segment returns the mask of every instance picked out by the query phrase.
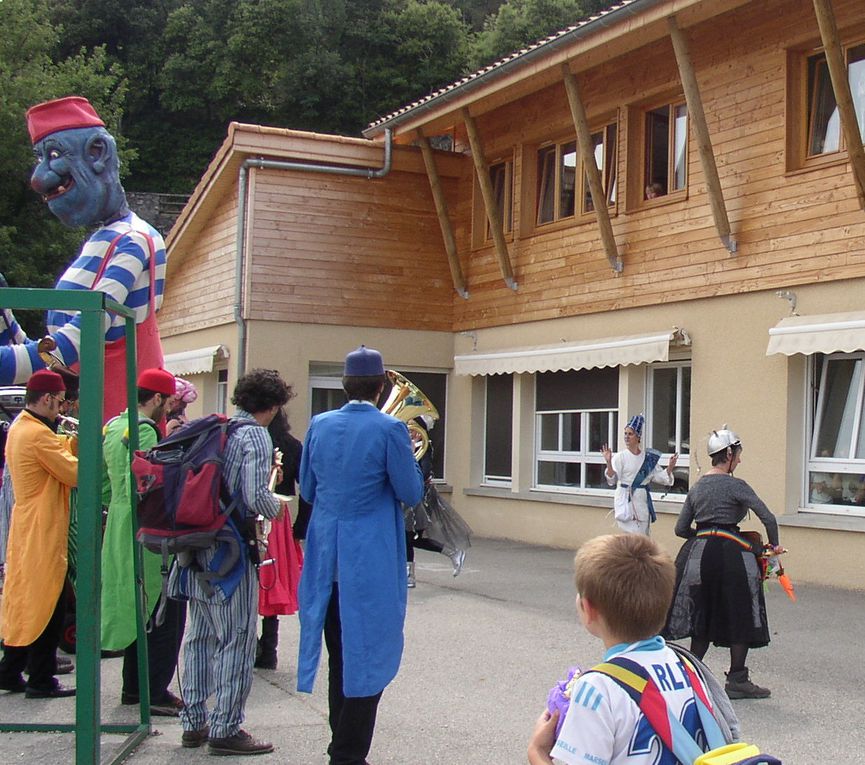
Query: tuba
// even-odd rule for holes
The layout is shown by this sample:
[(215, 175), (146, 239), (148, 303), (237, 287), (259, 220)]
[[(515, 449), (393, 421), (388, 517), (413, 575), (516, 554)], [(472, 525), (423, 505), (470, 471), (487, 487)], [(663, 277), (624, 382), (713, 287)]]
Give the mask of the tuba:
[(403, 375), (393, 370), (387, 370), (386, 375), (392, 387), (387, 399), (381, 407), (381, 411), (393, 416), (407, 424), (410, 435), (417, 436), (412, 438), (415, 460), (419, 462), (428, 449), (430, 441), (428, 433), (413, 421), (417, 416), (426, 415), (435, 420), (439, 419), (439, 414), (436, 408), (421, 390)]

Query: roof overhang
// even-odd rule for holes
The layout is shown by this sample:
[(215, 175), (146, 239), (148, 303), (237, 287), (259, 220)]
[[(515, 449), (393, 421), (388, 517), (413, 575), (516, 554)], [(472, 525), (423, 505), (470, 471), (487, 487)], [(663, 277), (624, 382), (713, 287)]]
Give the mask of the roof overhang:
[(211, 373), (214, 368), (214, 362), (218, 360), (224, 360), (229, 358), (229, 349), (224, 345), (216, 345), (165, 355), (164, 360), (164, 368), (176, 376), (180, 376)]
[(848, 352), (865, 350), (865, 311), (844, 313), (804, 316), (793, 316), (783, 319), (774, 327), (769, 330), (769, 340), (766, 355), (781, 354), (789, 356), (796, 354), (810, 355), (820, 353)]
[(690, 338), (685, 330), (676, 328), (657, 333), (600, 339), (577, 344), (529, 347), (488, 353), (475, 353), (456, 356), (454, 360), (454, 372), (460, 375), (485, 375), (565, 371), (668, 361), (670, 344), (690, 345)]
[(383, 136), (385, 128), (391, 128), (395, 134), (407, 135), (422, 127), (430, 134), (460, 119), (459, 113), (462, 108), (471, 106), (475, 116), (560, 81), (562, 64), (567, 63), (575, 73), (588, 70), (663, 38), (669, 38), (668, 17), (675, 15), (681, 28), (693, 26), (754, 0), (623, 0), (619, 4), (511, 55), (394, 112), (372, 123), (362, 133), (369, 138)]

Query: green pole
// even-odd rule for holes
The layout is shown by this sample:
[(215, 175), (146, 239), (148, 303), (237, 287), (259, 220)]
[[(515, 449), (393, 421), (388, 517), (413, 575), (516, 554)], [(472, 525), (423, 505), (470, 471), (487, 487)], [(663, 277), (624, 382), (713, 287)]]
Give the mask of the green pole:
[[(149, 662), (148, 657), (146, 623), (148, 618), (144, 593), (143, 548), (135, 538), (138, 530), (137, 505), (137, 493), (135, 483), (132, 478), (129, 483), (130, 493), (129, 497), (132, 516), (132, 544), (135, 588), (137, 669), (139, 681), (139, 709), (141, 726), (150, 726), (150, 716)], [(126, 343), (127, 408), (128, 412), (128, 452), (131, 478), (131, 467), (135, 452), (139, 447), (139, 425), (137, 409), (137, 359), (135, 322), (133, 318), (127, 317), (125, 321)]]
[(84, 310), (81, 314), (80, 394), (79, 459), (78, 491), (79, 501), (78, 516), (79, 552), (77, 585), (76, 626), (77, 691), (76, 702), (76, 763), (80, 765), (100, 763), (100, 622), (101, 540), (102, 435), (101, 431), (104, 376), (104, 311)]

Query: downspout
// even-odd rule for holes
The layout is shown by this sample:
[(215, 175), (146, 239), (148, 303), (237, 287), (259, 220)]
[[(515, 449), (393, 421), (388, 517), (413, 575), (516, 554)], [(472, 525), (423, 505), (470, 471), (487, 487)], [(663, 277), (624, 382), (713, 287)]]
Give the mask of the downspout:
[(389, 174), (392, 167), (392, 128), (385, 129), (384, 163), (381, 168), (356, 168), (332, 165), (258, 158), (245, 160), (240, 167), (238, 185), (238, 205), (234, 316), (238, 332), (237, 378), (245, 373), (247, 349), (247, 326), (243, 314), (243, 270), (245, 259), (245, 243), (248, 172), (250, 168), (323, 173), (364, 177), (368, 179), (380, 179)]

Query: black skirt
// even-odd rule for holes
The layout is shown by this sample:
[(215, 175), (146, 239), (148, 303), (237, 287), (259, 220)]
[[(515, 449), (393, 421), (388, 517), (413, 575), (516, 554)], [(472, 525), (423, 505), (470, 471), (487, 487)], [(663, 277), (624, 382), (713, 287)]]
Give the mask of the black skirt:
[(770, 639), (760, 570), (756, 556), (734, 540), (719, 536), (692, 537), (684, 543), (676, 559), (676, 585), (664, 635), (668, 639), (691, 637), (710, 641), (717, 646), (746, 645), (752, 648), (766, 646)]

